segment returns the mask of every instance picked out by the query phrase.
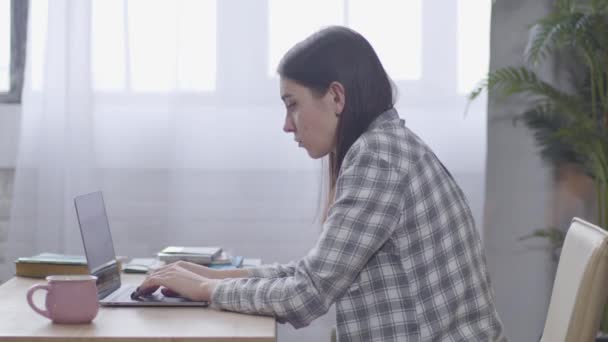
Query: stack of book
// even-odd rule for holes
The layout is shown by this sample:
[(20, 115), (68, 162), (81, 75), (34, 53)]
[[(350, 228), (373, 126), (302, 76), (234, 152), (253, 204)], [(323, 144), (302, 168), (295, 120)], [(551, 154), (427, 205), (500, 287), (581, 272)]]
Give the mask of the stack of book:
[(243, 256), (231, 256), (224, 252), (221, 247), (189, 247), (169, 246), (160, 251), (157, 255), (158, 259), (166, 263), (170, 263), (178, 261), (185, 261), (208, 266), (214, 268), (230, 268), (241, 267), (243, 260)]
[(62, 275), (85, 274), (89, 274), (89, 272), (85, 257), (80, 255), (70, 255), (50, 253), (42, 253), (37, 255), (29, 257), (19, 257), (15, 262), (17, 276), (43, 278), (49, 275)]
[[(71, 275), (90, 274), (85, 256), (81, 255), (72, 255), (53, 253), (42, 253), (28, 257), (19, 257), (15, 262), (15, 275), (24, 277), (43, 278), (50, 275)], [(120, 270), (124, 257), (117, 257), (117, 263)]]
[(227, 254), (222, 252), (220, 256), (212, 260), (211, 263), (206, 265), (210, 268), (219, 269), (227, 269), (240, 268), (243, 266), (244, 256), (230, 256)]

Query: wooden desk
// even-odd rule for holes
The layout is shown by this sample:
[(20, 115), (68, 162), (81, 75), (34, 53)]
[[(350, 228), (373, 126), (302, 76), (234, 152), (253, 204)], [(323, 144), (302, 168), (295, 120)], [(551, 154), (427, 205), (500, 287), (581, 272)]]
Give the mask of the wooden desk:
[[(26, 292), (31, 285), (44, 282), (46, 280), (15, 277), (0, 286), (0, 341), (109, 341), (113, 342), (124, 341), (153, 341), (157, 342), (230, 341), (265, 342), (276, 341), (276, 323), (274, 318), (226, 312), (205, 308), (126, 308), (116, 308), (100, 307), (98, 314), (91, 324), (72, 325), (54, 324), (49, 320), (34, 312), (27, 303)], [(122, 274), (122, 283), (139, 284), (143, 279), (143, 275)], [(43, 308), (45, 291), (37, 291), (33, 300)]]

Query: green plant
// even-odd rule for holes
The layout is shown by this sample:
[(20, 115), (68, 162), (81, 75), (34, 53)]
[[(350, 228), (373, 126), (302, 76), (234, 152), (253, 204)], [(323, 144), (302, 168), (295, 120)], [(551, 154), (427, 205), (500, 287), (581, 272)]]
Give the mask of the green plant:
[(545, 229), (536, 229), (530, 234), (520, 237), (519, 240), (525, 240), (531, 238), (543, 238), (548, 239), (550, 243), (554, 252), (552, 256), (555, 261), (559, 260), (558, 259), (558, 255), (557, 253), (560, 249), (563, 243), (565, 237), (565, 233), (557, 227), (552, 226)]
[[(515, 117), (520, 120), (533, 130), (535, 139), (540, 148), (541, 157), (556, 166), (566, 163), (577, 165), (581, 172), (589, 176), (594, 181), (598, 208), (597, 224), (608, 231), (608, 0), (590, 0), (584, 1), (556, 0), (552, 12), (536, 22), (531, 28), (527, 46), (524, 54), (526, 66), (508, 67), (491, 72), (469, 96), (471, 102), (485, 89), (506, 97), (514, 95), (527, 96), (529, 107)], [(548, 57), (556, 58), (568, 56), (577, 70), (571, 75), (570, 90), (563, 90), (542, 79), (535, 70), (551, 62)], [(564, 236), (555, 228), (537, 230), (527, 237), (546, 237), (556, 246), (560, 247)], [(608, 315), (604, 315), (601, 330), (608, 331)]]

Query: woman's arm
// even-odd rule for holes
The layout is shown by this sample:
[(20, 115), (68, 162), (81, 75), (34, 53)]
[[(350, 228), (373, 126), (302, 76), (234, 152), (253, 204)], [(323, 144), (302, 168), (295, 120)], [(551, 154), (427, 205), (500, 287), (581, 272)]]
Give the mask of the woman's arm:
[(292, 261), (287, 264), (279, 264), (277, 263), (269, 265), (264, 265), (248, 269), (252, 277), (265, 278), (277, 278), (293, 276), (295, 272), (296, 264), (298, 264), (294, 261)]
[(213, 271), (217, 272), (215, 277), (213, 278), (216, 279), (237, 278), (247, 278), (252, 276), (251, 272), (247, 269), (243, 268), (238, 269), (214, 270)]
[(388, 239), (395, 229), (403, 211), (406, 182), (396, 169), (380, 158), (378, 151), (368, 151), (361, 153), (349, 151), (351, 157), (344, 165), (337, 183), (336, 199), (330, 211), (321, 235), (315, 247), (295, 267), (293, 275), (280, 278), (262, 278), (228, 279), (220, 281), (215, 285), (211, 300), (213, 305), (223, 309), (241, 312), (266, 314), (275, 316), (280, 321), (286, 321), (297, 327), (306, 326), (315, 318), (325, 313), (338, 297), (342, 295), (350, 286), (371, 257)]
[(152, 274), (162, 272), (170, 268), (182, 268), (194, 273), (200, 276), (211, 279), (239, 278), (243, 278), (252, 277), (251, 272), (247, 269), (231, 269), (223, 270), (213, 269), (205, 266), (190, 262), (184, 261), (178, 261), (159, 268), (153, 272), (151, 272)]
[[(194, 300), (209, 300), (212, 292), (218, 282), (223, 279), (258, 277), (249, 269), (241, 269), (219, 270), (189, 262), (183, 261), (180, 261), (163, 266), (149, 273), (141, 284), (132, 295), (136, 297), (153, 293), (163, 285), (162, 292), (165, 296), (174, 296), (179, 295)], [(265, 272), (269, 275), (278, 274), (275, 272), (287, 272), (292, 269), (286, 265), (275, 265), (258, 269)]]
[(179, 261), (162, 267), (160, 270), (168, 267), (172, 265), (186, 269), (194, 273), (207, 278), (214, 279), (239, 278), (259, 277), (260, 278), (275, 278), (291, 276), (294, 274), (296, 263), (293, 261), (287, 264), (282, 264), (264, 265), (253, 268), (228, 269), (222, 270), (214, 269), (194, 263), (183, 261)]

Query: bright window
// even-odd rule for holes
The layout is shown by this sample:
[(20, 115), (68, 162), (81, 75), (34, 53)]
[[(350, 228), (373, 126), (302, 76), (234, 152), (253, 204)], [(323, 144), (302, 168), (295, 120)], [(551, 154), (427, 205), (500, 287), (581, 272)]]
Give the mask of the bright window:
[(27, 61), (31, 69), (31, 87), (35, 90), (41, 90), (43, 85), (44, 54), (46, 47), (46, 29), (48, 18), (48, 0), (30, 0), (29, 22), (32, 24), (28, 33), (28, 56), (31, 60)]
[(271, 76), (276, 76), (276, 70), (281, 57), (295, 44), (308, 36), (312, 33), (326, 26), (333, 25), (344, 25), (344, 4), (343, 0), (312, 0), (302, 1), (268, 0), (269, 11), (268, 36), (269, 54), (268, 74)]
[[(421, 70), (421, 0), (404, 1), (400, 0), (380, 0), (376, 1), (360, 0), (340, 0), (295, 2), (282, 0), (269, 0), (269, 75), (274, 76), (280, 59), (289, 48), (320, 28), (331, 25), (346, 25), (360, 32), (368, 39), (379, 55), (391, 78), (408, 80), (420, 78)], [(395, 41), (395, 36), (401, 37), (399, 41)]]
[(10, 41), (11, 31), (11, 0), (0, 0), (0, 93), (8, 92), (10, 88), (10, 61), (11, 45)]
[(458, 0), (458, 89), (459, 93), (469, 93), (482, 78), (487, 74), (489, 65), (490, 18), (491, 14), (491, 0)]
[(95, 88), (101, 90), (130, 90), (138, 92), (163, 92), (175, 90), (186, 91), (211, 91), (215, 89), (216, 81), (216, 0), (159, 0), (155, 1), (143, 0), (94, 0), (93, 5), (93, 26), (92, 30), (93, 62), (93, 78)]
[[(247, 60), (247, 68), (267, 69), (261, 74), (254, 73), (241, 75), (250, 82), (268, 87), (257, 93), (269, 93), (275, 91), (274, 86), (257, 76), (276, 77), (276, 68), (281, 58), (288, 49), (318, 29), (331, 25), (346, 25), (362, 33), (374, 47), (390, 76), (404, 89), (401, 97), (409, 103), (429, 101), (424, 96), (460, 98), (472, 89), (488, 70), (489, 52), (489, 33), (491, 0), (459, 0), (449, 7), (449, 11), (437, 16), (439, 3), (420, 0), (317, 0), (301, 1), (267, 0), (264, 8), (250, 15), (265, 16), (262, 20), (247, 29), (248, 39), (269, 53), (263, 58)], [(92, 76), (94, 89), (105, 91), (159, 92), (176, 91), (216, 92), (218, 78), (223, 82), (233, 82), (236, 70), (232, 59), (218, 60), (217, 46), (239, 46), (239, 41), (217, 44), (223, 40), (235, 38), (230, 34), (224, 36), (218, 29), (218, 22), (225, 24), (228, 16), (239, 18), (245, 21), (248, 14), (236, 12), (230, 8), (238, 5), (221, 3), (225, 7), (218, 18), (218, 0), (92, 0)], [(44, 29), (47, 19), (46, 0), (31, 0), (34, 5), (30, 14), (35, 29), (29, 32), (32, 84), (35, 90), (41, 86), (46, 33)], [(11, 0), (0, 0), (0, 51), (8, 51), (10, 32), (8, 16)], [(8, 88), (9, 54), (0, 56), (0, 89)], [(242, 53), (236, 49), (222, 52), (218, 55)], [(239, 94), (246, 102), (248, 94)], [(452, 39), (442, 44), (443, 39)]]
[(367, 38), (379, 56), (389, 76), (395, 80), (416, 80), (421, 78), (422, 19), (422, 0), (378, 0), (374, 1), (364, 0), (348, 0), (348, 26), (359, 32)]

